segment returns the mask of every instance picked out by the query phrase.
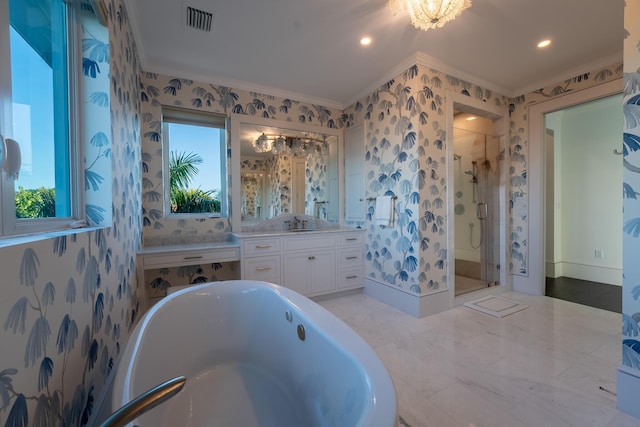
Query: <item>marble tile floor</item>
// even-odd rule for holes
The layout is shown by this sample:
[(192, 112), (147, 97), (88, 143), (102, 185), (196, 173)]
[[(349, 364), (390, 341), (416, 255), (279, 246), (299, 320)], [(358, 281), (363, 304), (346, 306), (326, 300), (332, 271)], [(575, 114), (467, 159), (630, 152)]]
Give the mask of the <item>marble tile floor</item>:
[(321, 301), (320, 304), (343, 320), (367, 341), (382, 359), (393, 379), (399, 403), (399, 414), (410, 427), (487, 427), (640, 426), (639, 420), (617, 410), (615, 399), (615, 376), (621, 357), (621, 319), (619, 314), (548, 297), (537, 297), (511, 292), (500, 295), (529, 305), (526, 310), (499, 319), (462, 306), (422, 319), (415, 318), (366, 295), (358, 294)]

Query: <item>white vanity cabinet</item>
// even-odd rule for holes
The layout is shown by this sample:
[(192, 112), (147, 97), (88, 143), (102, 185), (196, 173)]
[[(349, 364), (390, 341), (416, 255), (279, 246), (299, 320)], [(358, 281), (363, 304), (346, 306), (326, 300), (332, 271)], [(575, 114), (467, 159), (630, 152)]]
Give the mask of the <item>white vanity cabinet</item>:
[(317, 295), (327, 293), (336, 290), (336, 235), (331, 233), (311, 235), (299, 235), (285, 238), (283, 254), (283, 285), (304, 295)]
[(246, 239), (242, 241), (242, 257), (241, 262), (242, 278), (248, 280), (259, 280), (277, 284), (282, 284), (281, 273), (281, 255), (282, 237), (273, 236), (272, 237), (256, 238)]
[(364, 286), (364, 233), (360, 232), (348, 232), (340, 235), (338, 241), (338, 271), (337, 286), (338, 290), (350, 289)]
[(236, 234), (241, 240), (241, 261), (242, 279), (253, 280), (261, 280), (282, 285), (306, 296), (318, 296), (345, 290), (364, 287), (364, 232), (351, 229), (338, 229), (313, 232), (285, 232), (268, 236), (240, 233)]

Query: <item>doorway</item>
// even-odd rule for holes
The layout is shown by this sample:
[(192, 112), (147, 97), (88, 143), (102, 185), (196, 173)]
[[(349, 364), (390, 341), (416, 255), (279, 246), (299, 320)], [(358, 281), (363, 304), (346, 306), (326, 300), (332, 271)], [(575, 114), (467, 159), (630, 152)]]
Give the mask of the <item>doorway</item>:
[(620, 146), (620, 134), (623, 126), (622, 105), (622, 94), (618, 93), (544, 114), (545, 138), (545, 240), (545, 294), (554, 297), (621, 313), (622, 259), (622, 191), (622, 157), (615, 154)]
[(467, 113), (460, 112), (454, 116), (453, 133), (454, 212), (455, 246), (455, 295), (457, 296), (500, 284), (499, 274), (500, 264), (500, 223), (499, 219), (500, 205), (500, 175), (504, 162), (504, 153), (499, 150), (499, 139), (493, 136), (493, 121), (487, 118)]
[[(529, 147), (528, 176), (532, 178), (528, 182), (528, 252), (527, 259), (528, 269), (527, 274), (513, 276), (513, 287), (515, 291), (538, 295), (545, 295), (545, 286), (547, 253), (547, 208), (549, 208), (546, 198), (547, 187), (546, 169), (548, 161), (545, 139), (547, 134), (544, 115), (557, 111), (621, 93), (622, 83), (619, 79), (603, 84), (531, 105), (528, 112), (529, 122)], [(583, 200), (590, 198), (591, 183), (584, 181), (577, 192), (561, 195), (561, 200), (566, 201), (570, 198)], [(591, 176), (595, 176), (602, 168), (598, 156), (584, 149), (582, 155), (591, 155), (596, 163), (582, 164), (581, 168)], [(578, 214), (574, 214), (574, 222), (582, 221), (585, 216), (600, 216), (586, 207), (582, 207)], [(605, 206), (612, 215), (622, 216), (622, 202), (617, 206), (605, 205), (601, 202), (600, 205)], [(583, 251), (594, 258), (601, 255), (595, 249), (602, 249), (590, 243)], [(622, 133), (622, 124), (616, 135), (611, 137), (613, 142), (618, 144), (616, 150), (621, 150)], [(605, 156), (615, 156), (620, 163), (619, 169), (622, 170), (622, 157), (614, 155), (612, 148)], [(581, 233), (589, 237), (591, 233), (588, 227), (582, 226)], [(621, 183), (617, 187), (608, 189), (611, 192), (621, 193)], [(622, 117), (622, 112), (618, 109), (616, 114)]]
[(508, 173), (509, 169), (508, 143), (509, 123), (507, 110), (498, 105), (491, 105), (457, 93), (447, 92), (446, 114), (450, 119), (447, 125), (447, 151), (446, 155), (448, 188), (447, 195), (447, 267), (449, 306), (453, 307), (483, 297), (511, 290), (511, 278), (505, 267), (507, 256)]

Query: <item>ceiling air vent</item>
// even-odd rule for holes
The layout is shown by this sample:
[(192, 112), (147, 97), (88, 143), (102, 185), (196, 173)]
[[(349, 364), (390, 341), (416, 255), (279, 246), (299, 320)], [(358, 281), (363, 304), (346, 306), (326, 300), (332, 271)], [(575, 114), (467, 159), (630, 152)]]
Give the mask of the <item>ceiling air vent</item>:
[(195, 29), (210, 32), (212, 27), (214, 17), (213, 13), (194, 8), (190, 6), (186, 6), (186, 26)]

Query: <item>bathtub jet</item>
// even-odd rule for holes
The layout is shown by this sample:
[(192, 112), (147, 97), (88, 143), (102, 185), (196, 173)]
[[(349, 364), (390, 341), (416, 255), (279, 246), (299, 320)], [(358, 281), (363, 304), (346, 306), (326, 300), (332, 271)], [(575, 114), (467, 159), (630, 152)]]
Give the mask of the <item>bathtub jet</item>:
[(180, 393), (137, 418), (135, 424), (141, 426), (304, 426), (330, 426), (391, 427), (397, 424), (397, 401), (391, 378), (379, 358), (366, 342), (334, 315), (307, 298), (289, 289), (265, 282), (240, 280), (209, 283), (191, 287), (168, 296), (151, 308), (136, 326), (124, 350), (115, 375), (112, 393), (113, 412), (144, 392), (171, 378), (183, 375), (188, 379)]

